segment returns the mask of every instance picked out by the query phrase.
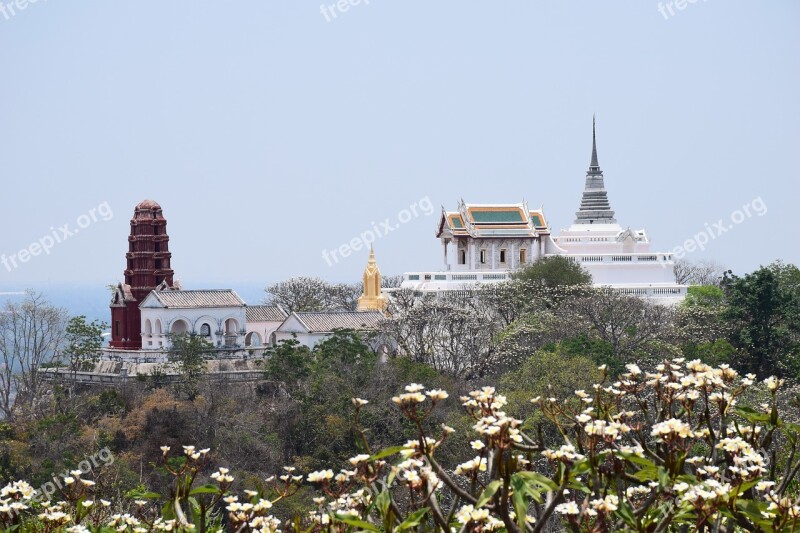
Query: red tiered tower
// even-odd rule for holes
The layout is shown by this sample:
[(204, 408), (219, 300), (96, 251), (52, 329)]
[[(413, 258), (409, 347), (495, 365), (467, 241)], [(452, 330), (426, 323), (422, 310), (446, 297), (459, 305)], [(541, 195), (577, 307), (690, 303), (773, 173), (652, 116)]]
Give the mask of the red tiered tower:
[(169, 238), (166, 231), (166, 222), (159, 204), (152, 200), (145, 200), (136, 206), (131, 223), (131, 230), (129, 238), (129, 249), (126, 255), (127, 267), (124, 273), (125, 282), (117, 285), (111, 304), (111, 322), (112, 336), (109, 347), (126, 350), (138, 350), (142, 347), (140, 304), (152, 290), (173, 289), (173, 271), (170, 266), (171, 253), (168, 248)]

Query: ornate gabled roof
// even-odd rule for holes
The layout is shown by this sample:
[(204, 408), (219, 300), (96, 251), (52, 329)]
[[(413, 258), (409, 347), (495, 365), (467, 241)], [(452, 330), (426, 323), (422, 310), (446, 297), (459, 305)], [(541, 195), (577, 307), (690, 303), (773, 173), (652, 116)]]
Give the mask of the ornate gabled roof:
[(288, 313), (280, 306), (260, 305), (246, 306), (246, 320), (249, 322), (283, 322), (288, 317)]
[(127, 302), (132, 302), (136, 301), (133, 295), (130, 285), (123, 283), (118, 283), (114, 289), (114, 293), (112, 296), (111, 306), (123, 306)]
[(437, 237), (447, 234), (453, 236), (492, 237), (505, 237), (534, 236), (540, 231), (547, 231), (547, 222), (542, 210), (530, 210), (525, 202), (514, 204), (467, 204), (462, 200), (459, 204), (459, 210), (450, 212), (443, 210), (438, 229)]
[(219, 290), (183, 290), (161, 291), (152, 291), (147, 299), (153, 298), (165, 308), (181, 308), (188, 309), (192, 308), (235, 307), (243, 307), (247, 304), (232, 290), (221, 289)]
[(370, 330), (375, 329), (380, 322), (385, 319), (384, 315), (377, 311), (369, 311), (367, 312), (296, 312), (292, 314), (304, 325), (308, 332), (323, 333), (327, 333), (331, 332), (335, 329)]

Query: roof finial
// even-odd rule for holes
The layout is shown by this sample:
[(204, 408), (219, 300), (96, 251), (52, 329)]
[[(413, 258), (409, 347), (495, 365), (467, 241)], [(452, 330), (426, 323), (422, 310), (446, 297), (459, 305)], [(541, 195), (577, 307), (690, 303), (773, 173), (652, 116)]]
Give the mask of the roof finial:
[(596, 168), (599, 167), (598, 158), (597, 159), (596, 138), (595, 116), (593, 113), (593, 139), (592, 156), (591, 160), (590, 167)]

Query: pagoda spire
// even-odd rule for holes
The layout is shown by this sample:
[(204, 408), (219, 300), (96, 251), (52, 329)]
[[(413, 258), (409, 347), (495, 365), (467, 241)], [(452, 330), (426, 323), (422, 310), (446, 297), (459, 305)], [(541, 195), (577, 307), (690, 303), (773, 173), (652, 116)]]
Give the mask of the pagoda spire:
[(593, 135), (592, 150), (592, 154), (590, 166), (590, 169), (595, 169), (599, 170), (599, 166), (597, 154), (596, 141), (596, 127), (595, 116), (593, 113)]
[(368, 262), (363, 275), (363, 294), (358, 300), (358, 311), (383, 311), (386, 306), (386, 299), (381, 293), (381, 276), (375, 256), (373, 247), (371, 243)]
[(611, 209), (604, 183), (603, 173), (599, 166), (597, 154), (596, 139), (596, 120), (593, 114), (592, 135), (592, 152), (590, 165), (585, 178), (585, 186), (579, 210), (576, 213), (575, 224), (613, 224), (617, 222)]

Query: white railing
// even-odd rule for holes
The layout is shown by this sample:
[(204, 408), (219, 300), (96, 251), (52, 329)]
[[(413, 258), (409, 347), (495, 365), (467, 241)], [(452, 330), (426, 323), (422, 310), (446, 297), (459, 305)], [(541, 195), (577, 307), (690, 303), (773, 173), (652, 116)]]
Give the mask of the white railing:
[(563, 256), (580, 263), (668, 263), (672, 261), (673, 257), (671, 253), (658, 254), (650, 253), (617, 253), (613, 254), (566, 254)]
[(672, 287), (617, 287), (611, 289), (616, 293), (634, 296), (638, 296), (652, 298), (661, 298), (670, 297), (672, 298), (685, 296), (687, 292), (687, 287), (683, 286), (676, 286)]
[(444, 272), (413, 272), (404, 274), (404, 282), (435, 282), (469, 282), (492, 281), (500, 281), (510, 279), (510, 272), (506, 271), (489, 271), (483, 272), (475, 271), (467, 273), (461, 272), (462, 273), (446, 271)]

